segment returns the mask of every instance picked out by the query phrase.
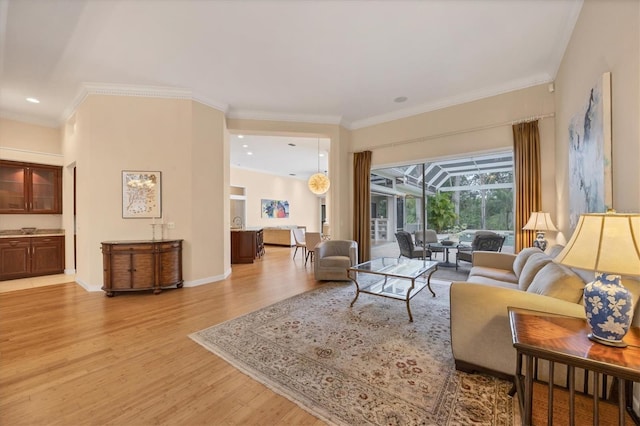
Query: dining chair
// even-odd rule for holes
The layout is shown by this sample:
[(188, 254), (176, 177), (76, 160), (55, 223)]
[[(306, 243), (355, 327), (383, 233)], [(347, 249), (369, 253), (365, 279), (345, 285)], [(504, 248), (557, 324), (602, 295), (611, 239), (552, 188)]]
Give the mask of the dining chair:
[(299, 248), (302, 248), (302, 252), (303, 258), (306, 258), (306, 246), (305, 233), (305, 229), (301, 228), (295, 228), (292, 230), (293, 234), (295, 243), (295, 250), (293, 256), (294, 259)]
[(314, 261), (315, 249), (318, 244), (322, 241), (322, 234), (318, 232), (307, 232), (305, 235), (305, 243), (307, 252), (305, 258), (305, 266), (310, 258), (312, 263)]

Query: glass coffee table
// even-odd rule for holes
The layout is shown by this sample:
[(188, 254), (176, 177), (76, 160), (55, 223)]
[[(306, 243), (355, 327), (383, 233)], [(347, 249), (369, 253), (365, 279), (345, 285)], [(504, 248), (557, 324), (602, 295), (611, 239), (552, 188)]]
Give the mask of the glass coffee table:
[(410, 322), (414, 322), (410, 308), (410, 299), (426, 287), (428, 287), (434, 298), (435, 294), (430, 285), (431, 275), (438, 269), (438, 262), (403, 258), (394, 258), (382, 257), (350, 267), (348, 271), (348, 276), (355, 283), (357, 290), (356, 295), (350, 306), (352, 307), (358, 298), (360, 293), (364, 293), (406, 301), (406, 304)]

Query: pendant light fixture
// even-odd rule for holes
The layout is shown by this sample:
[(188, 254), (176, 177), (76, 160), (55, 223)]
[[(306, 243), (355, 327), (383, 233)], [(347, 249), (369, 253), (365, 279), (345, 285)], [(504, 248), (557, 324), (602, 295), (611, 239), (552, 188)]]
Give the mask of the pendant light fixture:
[(317, 195), (321, 195), (327, 192), (330, 186), (330, 181), (328, 177), (324, 173), (320, 173), (319, 156), (320, 158), (319, 137), (318, 140), (318, 172), (310, 177), (308, 181), (308, 186), (311, 192)]

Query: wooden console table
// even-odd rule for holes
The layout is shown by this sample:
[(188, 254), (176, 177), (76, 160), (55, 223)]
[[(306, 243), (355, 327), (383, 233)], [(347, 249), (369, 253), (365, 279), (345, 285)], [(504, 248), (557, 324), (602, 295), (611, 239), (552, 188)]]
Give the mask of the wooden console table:
[[(600, 375), (615, 377), (618, 382), (618, 416), (620, 426), (625, 424), (625, 408), (637, 425), (638, 419), (631, 407), (631, 392), (633, 382), (640, 382), (640, 328), (633, 326), (624, 339), (629, 345), (624, 348), (611, 347), (589, 340), (587, 336), (590, 330), (584, 319), (511, 307), (508, 308), (513, 344), (517, 352), (517, 365), (515, 375), (516, 388), (519, 398), (523, 424), (532, 425), (532, 405), (534, 364), (538, 358), (549, 361), (548, 424), (552, 424), (553, 404), (553, 381), (554, 363), (566, 364), (568, 371), (569, 403), (569, 424), (574, 426), (575, 416), (575, 367), (586, 370), (585, 381), (588, 376), (588, 372), (592, 372), (593, 388), (593, 419), (594, 425), (598, 424), (598, 411), (600, 380)], [(523, 356), (525, 364), (525, 371), (523, 376), (522, 369)]]
[(153, 290), (156, 295), (165, 288), (172, 287), (182, 288), (183, 284), (182, 273), (182, 240), (150, 240), (148, 241), (107, 241), (101, 243), (103, 256), (104, 284), (102, 288), (108, 297), (112, 297), (116, 292), (131, 291)]

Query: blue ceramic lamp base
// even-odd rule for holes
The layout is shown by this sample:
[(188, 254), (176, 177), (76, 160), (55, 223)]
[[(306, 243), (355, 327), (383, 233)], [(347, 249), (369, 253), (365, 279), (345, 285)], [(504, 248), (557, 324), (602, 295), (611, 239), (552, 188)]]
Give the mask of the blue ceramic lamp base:
[(588, 336), (590, 340), (610, 346), (619, 347), (627, 346), (623, 339), (629, 329), (632, 320), (633, 308), (632, 294), (622, 285), (620, 275), (609, 274), (596, 272), (594, 281), (586, 285), (584, 289), (584, 304), (587, 321), (592, 331)]

